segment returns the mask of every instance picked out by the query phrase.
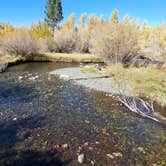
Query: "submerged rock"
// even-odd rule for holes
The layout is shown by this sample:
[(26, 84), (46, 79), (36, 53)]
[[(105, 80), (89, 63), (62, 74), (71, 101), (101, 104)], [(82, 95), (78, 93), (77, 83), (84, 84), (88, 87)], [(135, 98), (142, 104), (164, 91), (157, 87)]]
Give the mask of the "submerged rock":
[(0, 64), (0, 73), (5, 72), (7, 68), (8, 64), (6, 63), (2, 64)]
[(19, 76), (18, 79), (21, 80), (23, 79), (23, 76)]
[(81, 165), (83, 162), (84, 158), (84, 154), (80, 154), (78, 157), (78, 161)]

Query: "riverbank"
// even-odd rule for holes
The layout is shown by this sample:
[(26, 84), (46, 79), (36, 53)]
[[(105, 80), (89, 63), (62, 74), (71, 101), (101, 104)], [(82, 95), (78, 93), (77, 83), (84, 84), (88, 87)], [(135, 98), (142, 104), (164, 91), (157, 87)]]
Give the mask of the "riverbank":
[[(137, 96), (140, 97), (140, 94), (133, 94), (133, 88), (131, 84), (126, 81), (126, 77), (125, 75), (126, 71), (122, 71), (120, 66), (115, 65), (106, 69), (106, 72), (102, 72), (94, 67), (82, 68), (72, 68), (62, 69), (51, 72), (51, 74), (55, 75), (59, 75), (62, 79), (69, 80), (73, 80), (77, 84), (99, 91), (102, 91), (108, 93), (108, 97), (111, 94), (130, 97), (133, 96)], [(1, 56), (0, 72), (6, 71), (7, 67), (15, 65), (22, 63), (31, 62), (52, 62), (75, 63), (102, 63), (102, 60), (98, 57), (93, 55), (87, 54), (60, 54), (46, 53), (43, 55), (38, 55), (30, 57), (16, 56)], [(132, 111), (141, 115), (142, 116), (147, 117), (156, 121), (166, 124), (165, 111), (163, 111), (163, 108), (160, 109), (163, 116), (155, 112), (153, 106), (146, 103), (142, 103), (142, 105), (146, 104), (146, 109), (144, 106), (143, 113), (139, 111), (143, 111), (138, 109), (131, 106), (135, 103), (135, 97), (131, 103), (131, 99), (125, 98), (125, 101), (121, 99), (116, 99), (129, 108)], [(157, 99), (160, 101), (163, 100), (165, 103), (165, 96), (160, 95)], [(142, 71), (143, 74), (146, 69), (138, 68), (137, 71)], [(164, 84), (164, 76), (163, 79), (156, 79)], [(134, 72), (128, 75), (138, 74), (134, 68)], [(140, 82), (138, 79), (134, 78), (134, 82)], [(143, 81), (145, 78), (144, 76), (150, 75), (148, 74), (143, 75)], [(159, 84), (153, 88), (158, 87), (163, 84)], [(156, 74), (156, 69), (155, 72), (153, 71), (158, 77), (160, 73)], [(141, 94), (142, 97), (147, 97), (147, 95), (145, 96)], [(122, 74), (124, 76), (121, 78)], [(129, 77), (127, 80), (130, 80)], [(140, 99), (139, 101), (138, 103), (140, 103)], [(117, 69), (118, 66), (118, 71)], [(150, 111), (150, 116), (149, 114)]]
[(21, 63), (30, 62), (54, 62), (71, 63), (103, 63), (103, 61), (100, 57), (89, 54), (73, 53), (69, 54), (65, 53), (46, 53), (44, 54), (32, 56), (14, 56), (8, 55), (2, 56), (1, 54), (0, 59), (0, 72), (1, 72), (5, 71), (8, 66), (16, 65)]
[[(133, 87), (129, 84), (121, 84), (117, 84), (113, 77), (109, 77), (108, 75), (104, 75), (104, 72), (100, 71), (94, 71), (92, 72), (85, 69), (86, 67), (85, 68), (75, 67), (76, 68), (72, 68), (58, 69), (51, 72), (49, 73), (52, 75), (56, 75), (63, 79), (67, 81), (72, 81), (72, 83), (86, 87), (92, 89), (105, 92), (107, 96), (113, 97), (114, 100), (119, 101), (122, 105), (126, 106), (129, 110), (138, 114), (144, 117), (149, 118), (153, 120), (161, 123), (166, 124), (166, 118), (163, 116), (156, 110), (147, 102), (143, 102), (145, 101), (141, 99), (141, 96), (134, 97), (132, 93), (133, 91)], [(139, 106), (138, 107), (137, 109), (133, 108), (134, 103)], [(124, 97), (120, 96), (125, 96), (125, 99)]]

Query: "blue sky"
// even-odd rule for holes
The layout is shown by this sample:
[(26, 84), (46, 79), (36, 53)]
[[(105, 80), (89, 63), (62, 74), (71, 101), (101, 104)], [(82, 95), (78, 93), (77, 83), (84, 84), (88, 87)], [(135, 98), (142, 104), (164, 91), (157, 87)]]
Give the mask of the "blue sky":
[[(157, 25), (166, 22), (166, 0), (101, 0), (103, 1), (97, 0), (62, 0), (63, 9), (64, 15), (65, 18), (71, 14), (71, 13), (75, 13), (77, 17), (82, 13), (86, 12), (89, 13), (94, 13), (98, 15), (104, 15), (105, 18), (109, 18), (110, 15), (113, 9), (117, 8), (120, 12), (120, 16), (121, 18), (127, 13), (133, 18), (137, 18), (140, 23), (143, 19), (147, 19), (150, 26), (155, 25)], [(40, 19), (41, 21), (44, 17), (44, 14), (45, 4), (47, 0), (1, 0), (0, 5), (0, 22), (8, 22), (17, 26), (19, 25), (23, 25), (28, 26)]]

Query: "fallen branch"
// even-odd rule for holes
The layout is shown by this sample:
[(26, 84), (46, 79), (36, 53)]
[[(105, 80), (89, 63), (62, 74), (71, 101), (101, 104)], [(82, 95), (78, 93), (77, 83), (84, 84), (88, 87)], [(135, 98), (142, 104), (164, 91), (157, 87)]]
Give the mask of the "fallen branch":
[[(147, 102), (142, 99), (134, 97), (130, 98), (132, 97), (128, 98), (130, 97), (121, 96), (123, 97), (118, 97), (117, 101), (118, 100), (119, 101), (126, 107), (131, 111), (138, 114), (142, 116), (153, 120), (157, 122), (160, 122), (159, 119), (153, 116), (154, 110), (154, 109), (153, 105), (151, 105)], [(142, 111), (146, 111), (149, 113), (147, 114)], [(138, 104), (141, 104), (142, 107), (139, 107)], [(139, 102), (141, 103), (138, 103)], [(148, 115), (149, 114), (151, 115)]]

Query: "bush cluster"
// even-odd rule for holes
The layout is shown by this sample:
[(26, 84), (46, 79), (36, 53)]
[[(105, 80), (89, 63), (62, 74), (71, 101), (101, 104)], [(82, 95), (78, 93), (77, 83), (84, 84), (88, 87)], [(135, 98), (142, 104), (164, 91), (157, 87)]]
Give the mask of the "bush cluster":
[(28, 31), (24, 30), (18, 30), (20, 31), (15, 31), (8, 36), (4, 37), (1, 45), (1, 49), (3, 53), (13, 55), (23, 55), (21, 56), (30, 55), (34, 55), (39, 54), (41, 49), (40, 46), (39, 41), (38, 41), (31, 36)]
[(134, 19), (129, 19), (131, 18), (126, 14), (122, 20), (120, 20), (118, 14), (118, 10), (114, 10), (109, 20), (105, 20), (102, 16), (98, 17), (94, 14), (88, 15), (85, 13), (81, 15), (79, 20), (75, 24), (75, 15), (73, 14), (70, 16), (57, 28), (53, 32), (51, 28), (44, 22), (39, 21), (31, 26), (32, 27), (28, 29), (24, 27), (16, 28), (9, 24), (3, 24), (0, 29), (0, 47), (3, 52), (8, 54), (25, 55), (30, 55), (38, 53), (42, 51), (48, 52), (69, 53), (75, 52), (84, 53), (89, 53), (96, 54), (104, 58), (107, 63), (119, 63), (123, 62), (126, 57), (134, 57), (141, 54), (142, 55), (150, 57), (150, 58), (166, 60), (166, 25), (162, 25), (154, 27), (148, 27), (145, 20), (142, 25), (138, 25), (137, 21)]

